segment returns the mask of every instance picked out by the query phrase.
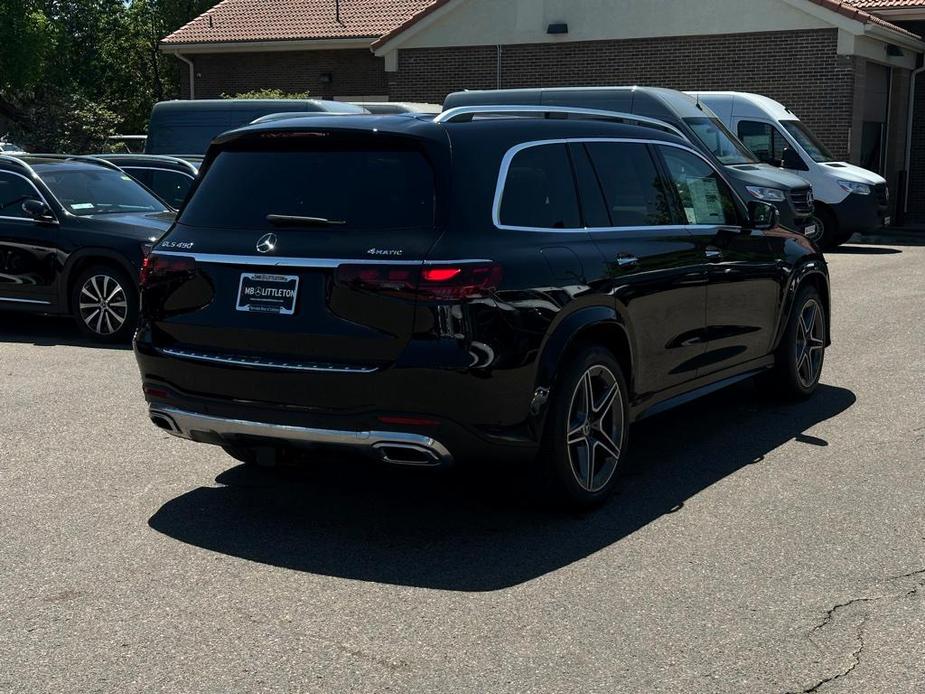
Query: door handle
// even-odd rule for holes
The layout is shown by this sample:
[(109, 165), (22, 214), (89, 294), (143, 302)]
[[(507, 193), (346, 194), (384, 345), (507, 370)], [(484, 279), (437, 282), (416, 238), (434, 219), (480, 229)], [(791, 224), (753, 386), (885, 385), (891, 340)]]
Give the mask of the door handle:
[(639, 261), (638, 257), (629, 255), (621, 255), (616, 258), (617, 267), (622, 268), (626, 268), (638, 265)]

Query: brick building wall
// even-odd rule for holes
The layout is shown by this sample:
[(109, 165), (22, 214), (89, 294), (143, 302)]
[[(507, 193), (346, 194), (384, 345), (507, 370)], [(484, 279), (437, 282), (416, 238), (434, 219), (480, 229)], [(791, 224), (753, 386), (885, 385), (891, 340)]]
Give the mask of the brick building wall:
[[(260, 89), (279, 89), (292, 93), (307, 92), (316, 97), (387, 95), (388, 87), (383, 59), (375, 57), (369, 49), (343, 50), (270, 52), (262, 53), (225, 53), (192, 55), (197, 75), (195, 85), (197, 99), (213, 98)], [(181, 87), (184, 99), (190, 97), (185, 68), (181, 73)], [(330, 83), (322, 83), (322, 75), (329, 74), (333, 77)]]
[[(838, 158), (847, 158), (854, 92), (854, 59), (836, 55), (837, 30), (821, 30), (607, 41), (510, 45), (501, 47), (501, 88), (544, 86), (597, 86), (638, 84), (689, 90), (721, 89), (758, 92), (787, 104), (817, 133)], [(441, 103), (447, 93), (462, 89), (493, 89), (498, 87), (498, 54), (495, 45), (457, 48), (424, 48), (399, 50), (399, 72), (389, 73), (389, 93), (392, 99)]]

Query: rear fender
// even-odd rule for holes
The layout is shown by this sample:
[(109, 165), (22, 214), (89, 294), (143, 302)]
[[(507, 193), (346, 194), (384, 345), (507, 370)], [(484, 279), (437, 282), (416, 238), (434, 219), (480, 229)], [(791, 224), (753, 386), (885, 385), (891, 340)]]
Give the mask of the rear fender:
[(827, 346), (831, 344), (831, 319), (830, 282), (826, 264), (821, 259), (812, 259), (796, 267), (792, 273), (785, 289), (774, 342), (774, 350), (778, 347), (786, 329), (787, 323), (793, 309), (797, 293), (801, 287), (809, 283), (817, 288), (821, 296), (826, 317), (826, 342)]

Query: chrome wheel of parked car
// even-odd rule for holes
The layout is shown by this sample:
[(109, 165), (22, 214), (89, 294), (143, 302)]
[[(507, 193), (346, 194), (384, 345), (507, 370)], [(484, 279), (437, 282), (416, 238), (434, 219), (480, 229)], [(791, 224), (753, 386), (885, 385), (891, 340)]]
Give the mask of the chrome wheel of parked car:
[(801, 384), (807, 388), (812, 387), (819, 378), (823, 361), (825, 345), (825, 337), (824, 314), (820, 305), (815, 297), (810, 297), (801, 309), (796, 334), (796, 348), (795, 352), (796, 372)]
[(619, 381), (608, 367), (598, 364), (587, 369), (574, 388), (569, 409), (567, 444), (572, 473), (581, 488), (588, 492), (598, 492), (606, 486), (613, 475), (620, 460), (621, 452), (624, 413)]
[(120, 330), (124, 324), (128, 315), (128, 305), (125, 291), (117, 279), (107, 274), (97, 274), (88, 278), (81, 287), (79, 308), (80, 316), (86, 326), (93, 332), (102, 336), (108, 336), (114, 334)]
[(87, 336), (98, 341), (113, 343), (127, 341), (135, 329), (137, 322), (139, 300), (136, 286), (128, 274), (113, 265), (100, 264), (88, 268), (79, 274), (71, 285), (70, 308), (80, 330)]

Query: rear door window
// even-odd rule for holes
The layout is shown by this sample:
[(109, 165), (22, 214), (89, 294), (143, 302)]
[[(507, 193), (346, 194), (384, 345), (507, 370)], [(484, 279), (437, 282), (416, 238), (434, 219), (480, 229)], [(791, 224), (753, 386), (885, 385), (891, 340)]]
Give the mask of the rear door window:
[(586, 144), (601, 183), (614, 227), (661, 226), (673, 224), (672, 212), (663, 181), (646, 145), (635, 143), (616, 143), (603, 142)]
[(124, 170), (141, 182), (169, 204), (176, 209), (180, 207), (193, 181), (192, 177), (182, 173), (163, 169), (152, 169), (128, 167), (124, 167)]
[(739, 218), (733, 193), (715, 170), (701, 158), (682, 149), (665, 146), (658, 146), (688, 223), (692, 225), (739, 225)]
[(331, 223), (330, 228), (345, 230), (355, 229), (376, 230), (433, 227), (435, 187), (433, 170), (422, 153), (411, 150), (344, 150), (315, 151), (222, 151), (203, 177), (198, 188), (183, 211), (180, 222), (189, 226), (258, 229), (274, 227), (267, 215), (324, 219)]
[(582, 227), (574, 178), (568, 152), (565, 144), (548, 144), (528, 147), (518, 152), (511, 161), (506, 175), (498, 220), (502, 226), (535, 229), (577, 229)]

